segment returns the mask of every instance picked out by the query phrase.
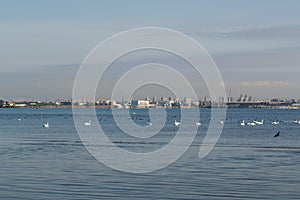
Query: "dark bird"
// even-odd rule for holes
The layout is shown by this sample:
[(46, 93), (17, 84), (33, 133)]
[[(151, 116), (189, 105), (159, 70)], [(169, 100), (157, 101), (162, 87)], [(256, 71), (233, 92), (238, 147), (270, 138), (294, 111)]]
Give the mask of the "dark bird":
[(274, 137), (276, 137), (280, 136), (280, 131), (278, 131), (277, 134), (274, 135)]

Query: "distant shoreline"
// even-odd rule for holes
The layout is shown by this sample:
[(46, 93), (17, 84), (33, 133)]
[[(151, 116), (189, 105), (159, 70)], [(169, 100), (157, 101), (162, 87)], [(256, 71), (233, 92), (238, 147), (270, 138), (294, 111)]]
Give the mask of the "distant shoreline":
[(44, 102), (42, 101), (32, 101), (28, 102), (26, 101), (20, 102), (6, 101), (0, 100), (0, 108), (33, 108), (37, 109), (42, 108), (73, 108), (71, 107), (80, 108), (97, 108), (101, 109), (118, 108), (139, 108), (137, 109), (146, 108), (159, 108), (157, 109), (166, 108), (170, 109), (177, 108), (175, 109), (206, 108), (226, 108), (230, 109), (235, 108), (239, 108), (243, 109), (247, 108), (266, 109), (300, 109), (300, 100), (290, 99), (292, 100), (280, 100), (276, 99), (268, 101), (240, 101), (242, 100), (224, 102), (220, 100), (219, 102), (207, 100), (208, 99), (194, 101), (190, 98), (187, 98), (183, 101), (165, 98), (160, 100), (132, 100), (128, 102), (122, 101), (123, 102), (108, 100), (104, 100), (93, 102), (80, 101), (72, 102), (72, 100)]
[[(119, 108), (111, 106), (76, 106), (73, 108), (88, 109), (92, 108), (95, 109), (109, 109), (113, 108), (118, 109), (163, 109), (161, 108), (168, 109), (198, 109), (198, 107), (166, 107), (152, 108), (154, 107), (144, 108), (133, 107), (125, 108)], [(223, 108), (230, 109), (271, 109), (290, 110), (296, 110), (300, 109), (300, 107), (286, 106), (277, 106), (267, 107), (268, 106), (264, 107), (219, 107), (199, 107), (199, 109), (213, 109), (211, 108), (218, 109), (225, 109)], [(70, 106), (56, 106), (50, 105), (48, 106), (38, 106), (16, 107), (1, 107), (0, 109), (71, 109), (74, 107)]]

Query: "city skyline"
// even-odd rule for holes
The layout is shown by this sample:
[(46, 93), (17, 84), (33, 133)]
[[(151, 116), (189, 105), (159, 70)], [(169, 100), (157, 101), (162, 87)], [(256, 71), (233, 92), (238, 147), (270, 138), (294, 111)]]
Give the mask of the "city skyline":
[[(74, 79), (80, 65), (89, 52), (99, 43), (112, 35), (125, 30), (138, 27), (151, 26), (165, 27), (180, 31), (190, 36), (205, 47), (218, 66), (224, 81), (227, 92), (232, 91), (232, 97), (247, 93), (260, 99), (277, 98), (300, 98), (299, 93), (300, 82), (298, 75), (300, 71), (298, 58), (300, 50), (300, 26), (298, 9), (300, 5), (299, 1), (292, 1), (288, 3), (281, 1), (258, 1), (244, 2), (236, 1), (216, 2), (192, 1), (188, 4), (181, 2), (166, 1), (162, 2), (156, 1), (150, 3), (135, 1), (129, 3), (118, 1), (69, 1), (61, 2), (57, 1), (45, 2), (18, 2), (12, 1), (3, 3), (0, 9), (1, 35), (0, 59), (1, 63), (0, 83), (1, 99), (53, 99), (58, 98), (67, 99), (71, 98)], [(156, 58), (155, 54), (146, 53), (134, 61), (134, 57), (125, 59), (116, 64), (115, 68), (127, 67)], [(165, 60), (171, 65), (176, 63), (171, 58), (162, 56), (158, 60)], [(198, 85), (201, 92), (206, 93), (206, 87), (202, 83)], [(104, 96), (109, 96), (109, 91), (102, 91)]]
[(58, 100), (44, 101), (39, 100), (33, 101), (9, 101), (0, 99), (0, 108), (69, 108), (136, 108), (256, 108), (279, 109), (300, 109), (300, 99), (279, 99), (275, 98), (268, 100), (256, 100), (246, 94), (244, 95), (241, 94), (238, 98), (228, 97), (220, 97), (217, 99), (211, 99), (208, 97), (199, 98), (193, 97), (184, 97), (183, 99), (173, 96), (150, 97), (136, 98), (132, 97), (129, 99), (107, 99), (103, 97), (92, 100), (82, 99), (62, 100), (56, 99)]

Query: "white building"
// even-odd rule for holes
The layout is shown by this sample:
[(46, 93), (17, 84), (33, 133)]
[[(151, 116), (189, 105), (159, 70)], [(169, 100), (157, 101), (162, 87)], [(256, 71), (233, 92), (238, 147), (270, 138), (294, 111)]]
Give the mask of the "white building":
[(148, 100), (132, 100), (131, 102), (131, 106), (137, 108), (149, 108), (150, 104)]

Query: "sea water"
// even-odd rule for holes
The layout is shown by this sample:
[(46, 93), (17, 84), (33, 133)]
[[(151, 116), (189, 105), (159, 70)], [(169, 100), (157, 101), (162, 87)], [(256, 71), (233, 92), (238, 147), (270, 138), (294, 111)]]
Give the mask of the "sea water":
[[(0, 199), (7, 199), (170, 199), (300, 199), (300, 125), (293, 123), (295, 119), (300, 119), (300, 110), (252, 109), (228, 109), (223, 131), (214, 149), (203, 159), (199, 159), (198, 154), (210, 120), (210, 109), (204, 109), (200, 111), (202, 125), (198, 129), (197, 136), (189, 149), (180, 159), (163, 169), (149, 173), (139, 174), (126, 173), (109, 168), (90, 155), (81, 142), (75, 128), (71, 109), (0, 109)], [(174, 119), (180, 121), (180, 109), (168, 109), (165, 125), (160, 134), (146, 140), (135, 140), (122, 132), (115, 124), (110, 109), (97, 109), (98, 119), (109, 139), (120, 148), (135, 152), (143, 152), (152, 151), (163, 147), (174, 137), (178, 128), (174, 126)], [(131, 115), (136, 124), (144, 126), (149, 118), (148, 109), (132, 109)], [(241, 120), (249, 121), (265, 119), (264, 125), (248, 126), (240, 126)], [(280, 125), (272, 125), (270, 120), (280, 120)], [(43, 128), (43, 124), (49, 122), (50, 128)], [(278, 131), (282, 132), (280, 137), (273, 138)]]

